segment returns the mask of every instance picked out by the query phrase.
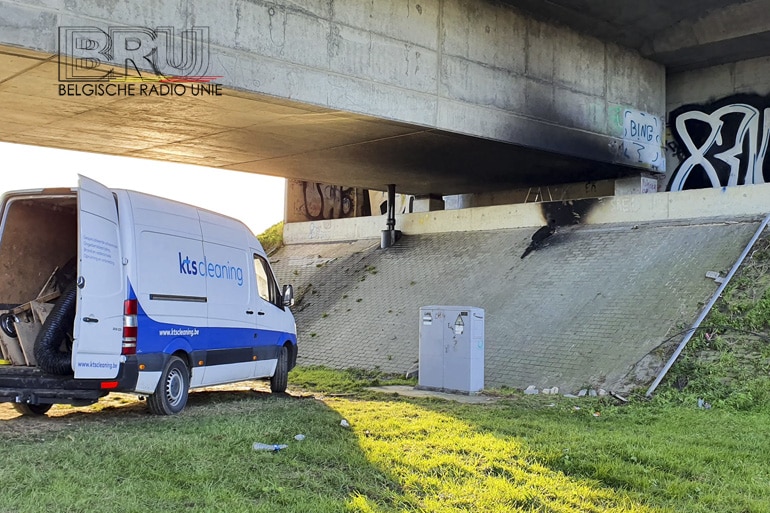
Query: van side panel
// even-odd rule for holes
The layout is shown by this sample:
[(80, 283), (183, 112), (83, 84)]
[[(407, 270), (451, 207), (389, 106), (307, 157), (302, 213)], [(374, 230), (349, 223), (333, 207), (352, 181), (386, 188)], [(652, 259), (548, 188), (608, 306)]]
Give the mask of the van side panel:
[(200, 224), (203, 238), (207, 242), (228, 245), (240, 248), (247, 248), (252, 238), (256, 239), (246, 227), (240, 221), (199, 209)]
[[(202, 238), (196, 209), (187, 205), (182, 205), (163, 199), (132, 192), (130, 196), (133, 214), (136, 262), (134, 263), (131, 284), (143, 312), (157, 321), (168, 324), (200, 326), (200, 321), (206, 317), (205, 299), (207, 294), (205, 279), (199, 275), (196, 279), (181, 279), (183, 270), (191, 272), (188, 261), (202, 254)], [(164, 348), (145, 344), (158, 338), (143, 338), (143, 352), (157, 352)]]
[(130, 192), (133, 209), (136, 260), (129, 275), (130, 292), (138, 301), (137, 360), (141, 369), (136, 391), (147, 393), (154, 391), (162, 369), (169, 356), (178, 350), (186, 353), (192, 370), (191, 387), (223, 383), (270, 376), (275, 370), (279, 348), (278, 340), (295, 339), (293, 319), (284, 337), (260, 327), (259, 303), (254, 280), (251, 244), (261, 248), (255, 237), (238, 221), (189, 206)]
[(201, 230), (196, 208), (169, 200), (131, 191), (126, 191), (130, 201), (133, 213), (134, 227), (137, 232), (142, 230), (159, 231), (169, 234), (201, 240)]
[(205, 276), (197, 272), (198, 262), (203, 260), (203, 246), (201, 241), (191, 238), (144, 230), (139, 233), (137, 246), (138, 270), (137, 282), (134, 284), (137, 297), (146, 314), (158, 321), (171, 324), (192, 325), (200, 326), (207, 314), (207, 285)]
[[(196, 208), (165, 199), (130, 191), (118, 191), (126, 198), (123, 218), (130, 222), (130, 237), (132, 252), (128, 266), (129, 298), (138, 300), (138, 326), (137, 361), (141, 364), (136, 391), (143, 393), (152, 393), (155, 389), (167, 356), (177, 350), (190, 354), (192, 350), (190, 339), (195, 332), (187, 328), (200, 325), (200, 320), (206, 317), (205, 297), (206, 293), (205, 280), (191, 281), (181, 284), (169, 279), (179, 272), (179, 253), (185, 260), (185, 255), (202, 253), (201, 233)], [(191, 385), (200, 383), (204, 368), (192, 368)]]
[(208, 298), (207, 306), (209, 326), (223, 326), (249, 328), (249, 336), (256, 328), (255, 312), (250, 308), (251, 294), (248, 254), (244, 249), (208, 242), (203, 244), (205, 257), (204, 262), (199, 262), (199, 266), (205, 266)]

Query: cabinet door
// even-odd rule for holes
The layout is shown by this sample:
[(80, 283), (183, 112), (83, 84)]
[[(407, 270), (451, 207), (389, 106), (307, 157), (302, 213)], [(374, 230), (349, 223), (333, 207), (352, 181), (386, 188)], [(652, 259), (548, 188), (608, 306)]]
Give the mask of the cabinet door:
[(446, 349), (444, 340), (445, 334), (448, 330), (447, 323), (442, 310), (436, 309), (421, 309), (419, 351), (419, 373), (418, 378), (420, 386), (440, 389), (444, 387), (444, 362)]

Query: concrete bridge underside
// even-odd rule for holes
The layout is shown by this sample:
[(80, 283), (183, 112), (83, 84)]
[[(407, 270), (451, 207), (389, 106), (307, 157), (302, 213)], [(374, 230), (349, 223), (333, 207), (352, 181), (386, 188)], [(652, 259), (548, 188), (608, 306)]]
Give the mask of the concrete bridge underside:
[[(763, 42), (770, 31), (769, 0), (686, 0), (673, 5), (661, 0), (584, 2), (575, 0), (489, 2), (462, 0), (436, 0), (362, 3), (347, 0), (278, 2), (235, 0), (222, 3), (96, 0), (0, 0), (0, 140), (4, 141), (188, 163), (374, 189), (396, 182), (401, 192), (416, 194), (453, 194), (618, 177), (650, 169), (650, 163), (626, 159), (618, 151), (624, 141), (617, 114), (626, 108), (664, 121), (666, 67), (680, 71), (767, 54)], [(223, 96), (179, 96), (146, 98), (60, 95), (58, 27), (210, 27), (209, 75), (221, 76)]]
[(226, 89), (221, 96), (193, 97), (189, 85), (184, 94), (165, 97), (115, 97), (79, 95), (60, 95), (57, 80), (58, 58), (40, 53), (0, 45), (0, 141), (209, 166), (217, 168), (382, 190), (387, 183), (398, 183), (399, 192), (415, 194), (452, 194), (585, 180), (619, 177), (634, 171), (627, 168), (466, 135), (286, 100), (266, 95)]

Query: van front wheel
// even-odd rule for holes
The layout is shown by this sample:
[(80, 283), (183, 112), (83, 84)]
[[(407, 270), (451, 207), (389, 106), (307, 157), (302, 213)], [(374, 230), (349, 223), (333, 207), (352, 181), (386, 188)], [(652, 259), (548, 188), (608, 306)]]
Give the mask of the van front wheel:
[(189, 372), (187, 366), (183, 360), (176, 356), (172, 356), (167, 363), (162, 373), (161, 378), (154, 393), (148, 397), (148, 405), (151, 412), (158, 415), (171, 415), (179, 413), (185, 406), (188, 398), (189, 380)]
[(286, 391), (288, 380), (288, 348), (284, 346), (279, 349), (278, 360), (274, 374), (270, 380), (271, 391), (274, 393), (282, 393)]

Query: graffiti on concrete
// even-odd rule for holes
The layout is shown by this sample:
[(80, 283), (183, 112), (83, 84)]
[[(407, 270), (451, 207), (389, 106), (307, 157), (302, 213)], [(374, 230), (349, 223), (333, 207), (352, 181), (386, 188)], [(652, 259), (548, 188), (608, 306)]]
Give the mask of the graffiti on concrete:
[[(313, 221), (318, 221), (374, 215), (384, 215), (387, 211), (387, 193), (380, 191), (374, 191), (321, 183), (289, 179), (287, 182), (286, 211), (285, 219), (286, 223)], [(413, 213), (415, 197), (411, 195), (396, 194), (395, 214)]]
[(309, 220), (330, 219), (341, 218), (350, 216), (353, 212), (353, 201), (354, 189), (331, 185), (324, 185), (317, 183), (313, 183), (303, 182), (303, 189), (305, 213)]
[(672, 141), (667, 145), (669, 150), (680, 162), (671, 177), (667, 189), (674, 191), (692, 189), (766, 183), (765, 162), (770, 136), (770, 98), (754, 96), (733, 96), (705, 106), (683, 106), (671, 112), (670, 119)]
[(656, 179), (649, 177), (645, 177), (641, 177), (640, 189), (640, 193), (643, 194), (655, 193), (658, 192), (658, 182)]
[[(370, 190), (369, 193), (370, 203), (372, 206), (372, 214), (375, 216), (378, 210), (381, 215), (387, 214), (387, 192), (375, 191)], [(413, 213), (415, 197), (412, 195), (396, 194), (394, 213), (397, 214)]]
[(665, 171), (665, 154), (663, 150), (663, 123), (662, 119), (651, 114), (629, 108), (615, 107), (609, 118), (615, 121), (616, 129), (622, 136), (620, 140), (613, 141), (610, 146), (610, 150), (617, 161), (634, 165), (639, 165), (657, 171)]
[(305, 220), (315, 221), (351, 217), (355, 214), (355, 188), (303, 181), (290, 181), (289, 186), (292, 209), (290, 222)]

